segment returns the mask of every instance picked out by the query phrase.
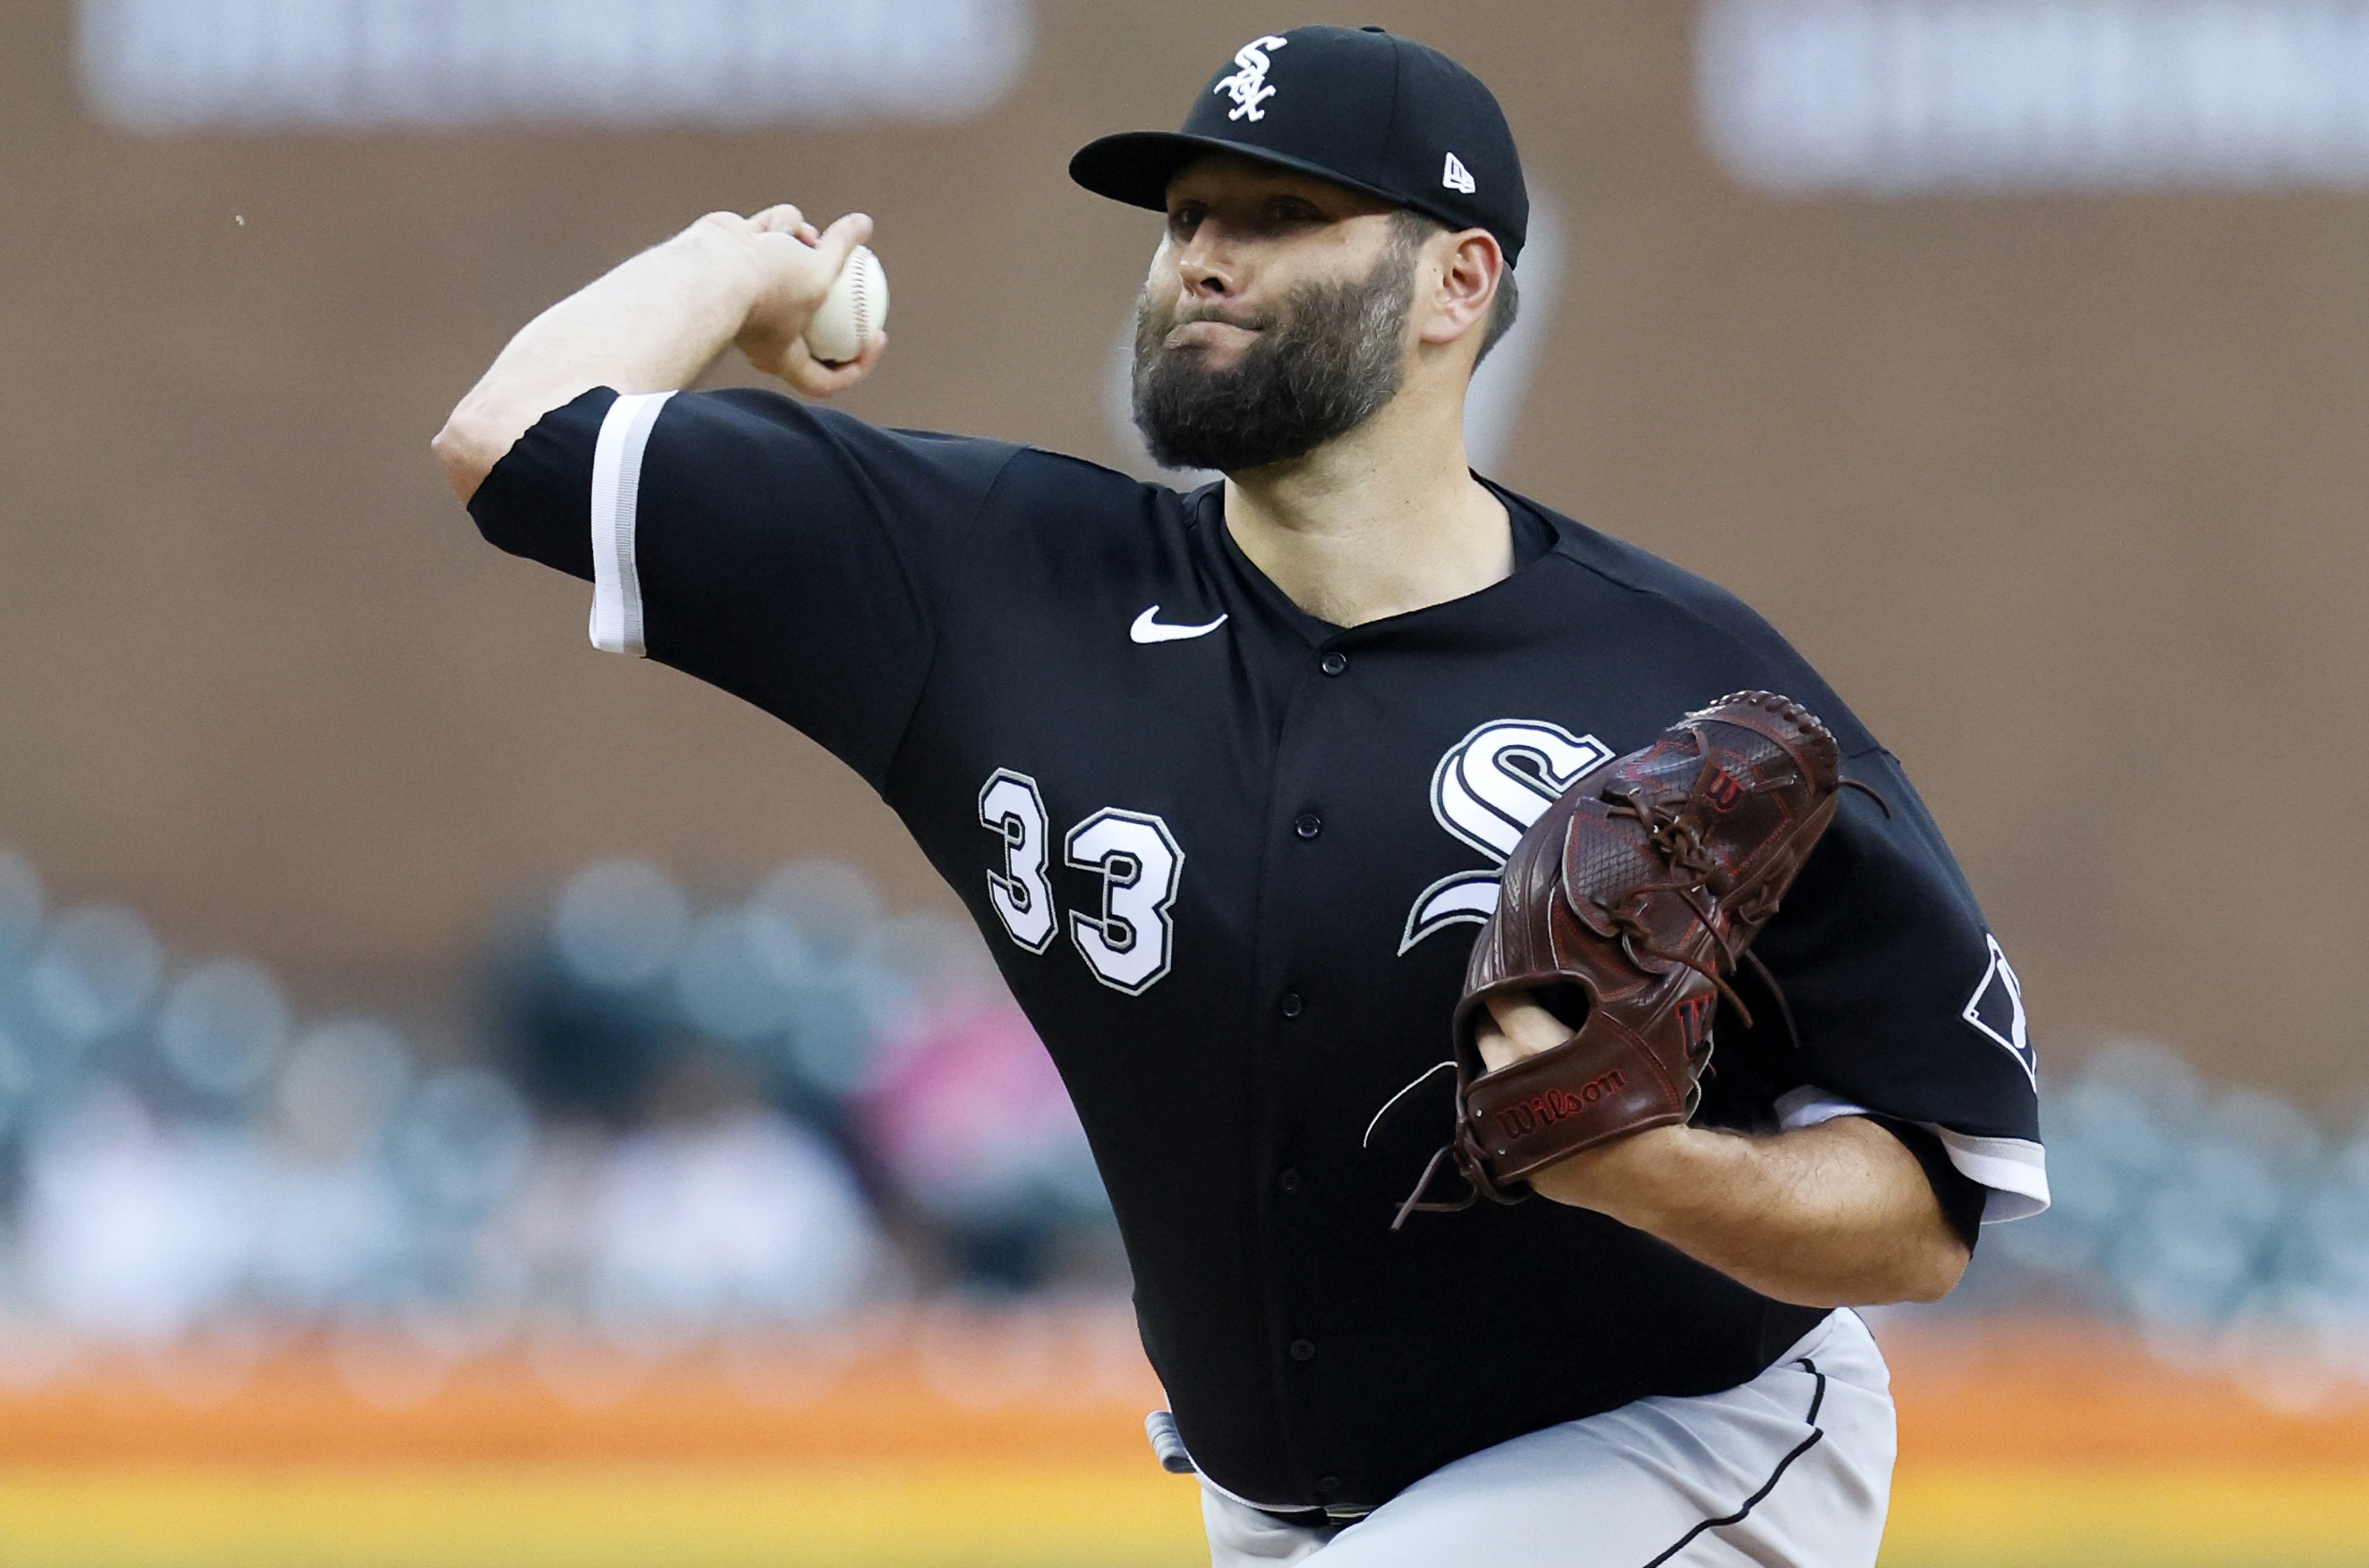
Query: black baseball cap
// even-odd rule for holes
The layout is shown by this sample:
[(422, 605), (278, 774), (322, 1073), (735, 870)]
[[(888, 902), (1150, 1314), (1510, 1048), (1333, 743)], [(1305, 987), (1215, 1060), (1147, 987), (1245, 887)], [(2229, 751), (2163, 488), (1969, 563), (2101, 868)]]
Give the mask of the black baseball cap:
[(1070, 163), (1070, 177), (1090, 191), (1137, 206), (1164, 211), (1168, 183), (1185, 165), (1208, 153), (1229, 153), (1322, 177), (1430, 216), (1455, 229), (1482, 228), (1496, 237), (1510, 265), (1518, 258), (1526, 235), (1529, 203), (1513, 136), (1495, 97), (1472, 74), (1440, 52), (1375, 28), (1309, 26), (1253, 40), (1213, 76), (1176, 132), (1135, 132), (1102, 137), (1081, 149)]

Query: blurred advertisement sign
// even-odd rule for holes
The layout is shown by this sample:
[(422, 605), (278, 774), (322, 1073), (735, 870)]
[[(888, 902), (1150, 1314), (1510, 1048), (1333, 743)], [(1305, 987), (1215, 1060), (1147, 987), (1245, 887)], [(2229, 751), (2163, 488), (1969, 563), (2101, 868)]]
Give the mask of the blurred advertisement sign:
[(1030, 54), (1033, 19), (1025, 0), (83, 0), (77, 10), (79, 74), (86, 101), (104, 119), (139, 130), (456, 127), (498, 122), (743, 125), (887, 120), (955, 120), (990, 109), (1019, 82)]
[(1711, 0), (1700, 16), (1697, 58), (1698, 108), (1709, 147), (1743, 184), (1781, 195), (1837, 191), (1891, 196), (1939, 191), (2369, 185), (2369, 5), (2356, 0)]

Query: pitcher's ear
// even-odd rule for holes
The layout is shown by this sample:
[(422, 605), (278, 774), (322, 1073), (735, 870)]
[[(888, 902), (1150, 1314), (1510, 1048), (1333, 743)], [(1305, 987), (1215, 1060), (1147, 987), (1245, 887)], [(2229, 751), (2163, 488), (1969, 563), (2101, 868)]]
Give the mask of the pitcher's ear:
[(1434, 242), (1440, 246), (1438, 280), (1418, 337), (1424, 342), (1437, 345), (1452, 343), (1472, 330), (1486, 334), (1497, 291), (1508, 274), (1502, 248), (1493, 235), (1477, 228), (1442, 234)]

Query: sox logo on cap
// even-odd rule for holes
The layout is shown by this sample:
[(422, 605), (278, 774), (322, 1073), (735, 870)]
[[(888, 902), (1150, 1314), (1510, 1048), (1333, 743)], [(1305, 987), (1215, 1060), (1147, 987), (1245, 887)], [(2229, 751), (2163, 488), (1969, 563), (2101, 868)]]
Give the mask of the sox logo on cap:
[(1483, 227), (1497, 238), (1509, 265), (1518, 261), (1528, 224), (1528, 202), (1510, 129), (1492, 93), (1471, 73), (1439, 52), (1379, 29), (1311, 26), (1256, 36), (1206, 78), (1177, 132), (1125, 132), (1095, 139), (1072, 157), (1070, 173), (1088, 189), (1153, 211), (1165, 211), (1170, 181), (1196, 159), (1219, 153), (1329, 180), (1429, 216), (1452, 231)]
[(1268, 52), (1288, 46), (1288, 39), (1266, 34), (1243, 46), (1232, 58), (1239, 71), (1217, 82), (1212, 91), (1230, 97), (1236, 107), (1228, 114), (1229, 120), (1244, 120), (1254, 121), (1264, 119), (1263, 102), (1275, 95), (1276, 88), (1266, 84), (1265, 77), (1271, 63)]

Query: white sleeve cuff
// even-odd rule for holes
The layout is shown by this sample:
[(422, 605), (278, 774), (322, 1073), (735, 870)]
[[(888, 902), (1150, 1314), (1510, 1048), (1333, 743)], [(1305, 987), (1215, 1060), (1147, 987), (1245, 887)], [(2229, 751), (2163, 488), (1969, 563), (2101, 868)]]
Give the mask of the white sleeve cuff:
[(589, 633), (594, 647), (640, 657), (645, 653), (643, 607), (635, 550), (640, 472), (648, 437), (662, 406), (673, 392), (618, 395), (605, 416), (596, 441), (591, 482), (590, 521), (595, 582)]
[[(1989, 1190), (1983, 1219), (1985, 1224), (2002, 1223), (2038, 1215), (2050, 1206), (2043, 1148), (2036, 1142), (2017, 1139), (1975, 1137), (1928, 1122), (1917, 1124), (1940, 1139), (1955, 1169)], [(1818, 1125), (1841, 1116), (1871, 1114), (1867, 1107), (1838, 1098), (1815, 1086), (1803, 1086), (1778, 1098), (1776, 1104), (1781, 1128), (1788, 1131)]]
[(2040, 1215), (2051, 1202), (2043, 1146), (2025, 1139), (1971, 1136), (1935, 1124), (1921, 1124), (1940, 1139), (1957, 1170), (1991, 1190), (1983, 1219), (1986, 1224), (2002, 1223)]

